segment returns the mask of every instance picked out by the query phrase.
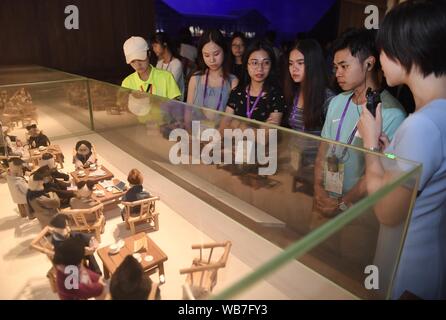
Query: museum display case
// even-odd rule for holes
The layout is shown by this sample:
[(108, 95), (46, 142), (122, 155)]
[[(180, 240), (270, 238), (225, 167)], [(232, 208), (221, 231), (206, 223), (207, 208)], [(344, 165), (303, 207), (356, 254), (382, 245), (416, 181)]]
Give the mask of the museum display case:
[[(264, 281), (291, 299), (334, 298), (384, 299), (389, 298), (416, 192), (421, 166), (390, 154), (379, 154), (354, 146), (346, 145), (304, 133), (170, 100), (106, 83), (36, 66), (0, 68), (0, 92), (6, 99), (0, 106), (2, 124), (11, 128), (39, 122), (39, 112), (51, 115), (51, 120), (62, 124), (63, 131), (47, 124), (42, 130), (53, 140), (95, 134), (168, 179), (176, 185), (220, 212), (218, 216), (202, 212), (195, 214), (183, 213), (181, 207), (175, 207), (175, 195), (169, 196), (169, 190), (163, 190), (165, 202), (209, 237), (220, 243), (231, 241), (231, 254), (250, 265), (250, 269), (235, 275), (233, 280), (215, 290), (209, 298), (237, 299), (240, 294)], [(390, 179), (375, 192), (368, 194), (364, 166), (367, 156), (378, 159)], [(395, 198), (402, 189), (410, 193), (410, 201), (394, 214), (399, 217), (393, 224), (387, 224), (380, 214), (380, 209)], [(330, 188), (327, 174), (333, 154), (341, 160), (332, 171), (343, 176), (343, 185)], [(24, 103), (15, 103), (9, 98), (22, 89), (31, 95), (34, 115), (25, 110)], [(238, 227), (236, 231), (225, 229), (219, 223), (220, 215)], [(255, 299), (270, 298), (266, 291), (255, 295)], [(161, 223), (160, 228), (169, 228)]]

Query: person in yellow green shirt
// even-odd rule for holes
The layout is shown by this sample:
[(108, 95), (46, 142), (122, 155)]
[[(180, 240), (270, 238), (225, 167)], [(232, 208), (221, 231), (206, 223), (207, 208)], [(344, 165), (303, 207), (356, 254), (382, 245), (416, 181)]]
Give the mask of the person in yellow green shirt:
[[(126, 40), (123, 46), (126, 62), (131, 65), (135, 72), (126, 77), (122, 82), (121, 86), (129, 89), (146, 92), (149, 94), (164, 97), (170, 99), (176, 99), (181, 97), (181, 92), (171, 72), (155, 68), (149, 62), (149, 53), (148, 55), (149, 46), (146, 40), (141, 37), (133, 36)], [(151, 121), (159, 122), (162, 121), (162, 116), (159, 108), (150, 108), (150, 113), (142, 118), (140, 114), (139, 120), (142, 122)]]

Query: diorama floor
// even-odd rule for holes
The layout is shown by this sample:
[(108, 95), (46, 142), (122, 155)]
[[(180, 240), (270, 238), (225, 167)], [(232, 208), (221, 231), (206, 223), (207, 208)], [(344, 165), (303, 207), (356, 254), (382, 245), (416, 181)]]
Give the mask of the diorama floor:
[[(147, 233), (169, 257), (165, 265), (166, 283), (160, 286), (162, 299), (181, 299), (185, 276), (179, 275), (179, 269), (189, 267), (197, 252), (193, 252), (190, 245), (195, 244), (231, 240), (233, 245), (227, 266), (219, 271), (217, 285), (214, 289), (215, 294), (236, 282), (279, 253), (281, 249), (262, 238), (164, 177), (95, 133), (84, 136), (73, 136), (73, 133), (88, 131), (86, 127), (61, 111), (49, 110), (42, 106), (39, 110), (39, 127), (49, 136), (72, 136), (51, 142), (60, 146), (65, 156), (64, 172), (70, 172), (74, 170), (71, 160), (73, 147), (78, 140), (86, 139), (94, 143), (98, 154), (99, 162), (113, 172), (116, 178), (126, 181), (128, 171), (133, 168), (138, 168), (144, 175), (144, 186), (151, 194), (160, 196), (162, 200), (157, 203), (157, 210), (160, 214), (160, 231)], [(51, 290), (46, 275), (51, 265), (46, 256), (29, 248), (30, 244), (41, 228), (36, 220), (32, 221), (19, 217), (16, 206), (11, 199), (7, 185), (3, 179), (0, 183), (0, 276), (0, 299), (55, 299), (59, 298)], [(279, 271), (259, 282), (234, 298), (239, 299), (350, 299), (354, 297), (318, 274), (296, 261), (292, 261)], [(130, 234), (121, 219), (119, 208), (115, 207), (105, 211), (106, 221), (105, 231), (102, 236), (101, 247), (109, 245)], [(21, 128), (10, 132), (24, 139), (25, 130)], [(154, 273), (152, 280), (158, 282), (158, 276)], [(97, 255), (98, 263), (103, 265)]]

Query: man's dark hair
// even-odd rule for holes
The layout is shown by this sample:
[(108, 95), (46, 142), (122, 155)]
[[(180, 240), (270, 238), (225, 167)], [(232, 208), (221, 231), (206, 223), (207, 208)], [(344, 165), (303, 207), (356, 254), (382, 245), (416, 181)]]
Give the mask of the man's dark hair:
[(26, 130), (29, 131), (32, 129), (37, 129), (37, 125), (35, 124), (30, 125), (26, 126)]
[(433, 73), (438, 77), (446, 74), (446, 0), (410, 0), (395, 7), (386, 15), (378, 33), (377, 40), (377, 45), (379, 49), (384, 51), (389, 58), (400, 63), (409, 74), (415, 64), (419, 68), (423, 75), (427, 76)]
[(54, 158), (54, 156), (50, 153), (44, 153), (42, 156), (42, 160), (48, 160)]
[(31, 174), (31, 175), (35, 181), (40, 181), (47, 177), (51, 175), (51, 169), (47, 166), (49, 165), (46, 165), (39, 168)]
[(67, 224), (68, 216), (64, 214), (57, 214), (50, 220), (49, 225), (49, 226), (62, 229), (66, 228)]
[(58, 246), (55, 247), (55, 254), (53, 260), (54, 264), (59, 265), (66, 265), (64, 266), (72, 265), (77, 266), (81, 264), (83, 258), (85, 253), (84, 244), (81, 239), (76, 237), (72, 237), (64, 241)]
[(375, 43), (376, 36), (376, 32), (372, 30), (352, 28), (346, 31), (337, 39), (333, 45), (333, 54), (341, 50), (345, 49), (349, 49), (352, 56), (358, 58), (361, 63), (365, 61), (368, 57), (373, 56), (376, 61), (374, 69), (376, 71), (379, 67), (379, 53)]
[(110, 293), (113, 300), (147, 300), (151, 289), (152, 284), (151, 279), (147, 277), (138, 261), (133, 257), (128, 255), (115, 271), (112, 276), (110, 284)]
[(8, 163), (12, 163), (13, 165), (18, 166), (23, 165), (25, 162), (20, 158), (16, 157), (12, 157), (8, 159)]

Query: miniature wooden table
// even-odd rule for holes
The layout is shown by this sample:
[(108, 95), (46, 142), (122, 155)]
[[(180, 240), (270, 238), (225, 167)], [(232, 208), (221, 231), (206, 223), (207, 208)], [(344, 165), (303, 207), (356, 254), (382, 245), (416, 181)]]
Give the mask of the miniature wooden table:
[(55, 162), (60, 164), (62, 169), (63, 167), (64, 157), (60, 147), (59, 145), (51, 145), (44, 148), (46, 149), (43, 150), (38, 149), (40, 148), (35, 148), (29, 149), (30, 158), (30, 162), (34, 164), (35, 166), (39, 166), (39, 162), (42, 158), (42, 154), (49, 153), (53, 155), (55, 159)]
[[(114, 179), (114, 177), (113, 173), (103, 166), (101, 164), (97, 169), (93, 171), (87, 168), (88, 169), (80, 169), (70, 173), (73, 178), (74, 183), (77, 184), (81, 181), (91, 181), (97, 183), (101, 181)], [(99, 170), (99, 169), (103, 170), (105, 173), (105, 175), (97, 176), (93, 174)], [(80, 177), (79, 175), (79, 171), (81, 171), (81, 170), (85, 172), (85, 176)]]
[[(115, 188), (113, 188), (113, 191), (109, 191), (101, 185), (99, 183), (95, 185), (95, 191), (102, 191), (104, 192), (104, 196), (97, 196), (94, 191), (91, 197), (95, 200), (106, 205), (116, 204), (120, 203), (120, 199), (125, 193), (125, 191), (119, 191)], [(118, 179), (113, 179), (113, 184), (115, 185), (121, 181)]]
[[(109, 246), (98, 249), (97, 253), (102, 261), (103, 262), (104, 274), (105, 279), (109, 279), (112, 274), (114, 273), (118, 266), (122, 263), (126, 256), (133, 254), (134, 241), (142, 238), (147, 237), (148, 249), (146, 253), (144, 250), (139, 251), (142, 259), (140, 263), (144, 271), (149, 274), (155, 273), (158, 270), (161, 284), (165, 282), (164, 267), (164, 262), (168, 260), (167, 256), (146, 234), (142, 232), (123, 239), (125, 243), (124, 247), (116, 254), (110, 254)], [(153, 257), (152, 261), (148, 262), (144, 259), (147, 255), (151, 255)]]

